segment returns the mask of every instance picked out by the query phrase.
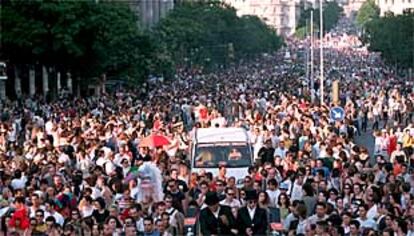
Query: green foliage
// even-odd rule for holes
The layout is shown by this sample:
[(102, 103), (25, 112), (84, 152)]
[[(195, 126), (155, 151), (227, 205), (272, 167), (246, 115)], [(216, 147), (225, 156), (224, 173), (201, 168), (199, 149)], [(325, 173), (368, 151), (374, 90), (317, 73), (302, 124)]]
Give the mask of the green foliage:
[(380, 10), (377, 5), (376, 5), (374, 0), (367, 0), (366, 3), (365, 1), (359, 10), (356, 19), (357, 24), (361, 27), (365, 27), (365, 26), (369, 21), (374, 20), (379, 18)]
[(47, 1), (34, 0), (30, 1), (11, 0), (4, 3), (2, 9), (2, 36), (3, 56), (13, 64), (29, 64), (38, 63), (65, 71), (69, 70), (83, 77), (95, 77), (105, 73), (111, 76), (125, 76), (136, 79), (144, 79), (150, 71), (152, 61), (151, 57), (157, 50), (150, 39), (139, 30), (136, 17), (127, 4), (120, 2), (101, 2), (97, 4), (94, 0), (72, 1), (59, 1), (55, 0)]
[(217, 1), (209, 1), (205, 2), (184, 2), (178, 5), (165, 19), (161, 20), (153, 32), (159, 40), (165, 43), (169, 52), (178, 63), (192, 63), (201, 65), (207, 62), (215, 64), (223, 64), (228, 62), (232, 59), (232, 55), (238, 58), (252, 56), (264, 52), (275, 50), (281, 45), (281, 39), (266, 25), (258, 17), (250, 16), (238, 17), (235, 9)]
[[(332, 28), (336, 27), (335, 26), (342, 14), (343, 10), (338, 4), (335, 0), (330, 2), (326, 2), (323, 7), (323, 10), (324, 32), (329, 32)], [(309, 8), (305, 10), (302, 10), (297, 29), (300, 29), (306, 27), (306, 21), (310, 22), (312, 8)], [(315, 28), (319, 28), (320, 22), (320, 11), (317, 7), (317, 9), (313, 9), (313, 18), (314, 26)], [(300, 32), (299, 35), (300, 37)]]
[(395, 16), (389, 16), (381, 18), (373, 19), (366, 24), (366, 30), (367, 40), (370, 46), (370, 50), (381, 52), (383, 58), (389, 63), (395, 64), (396, 62), (400, 67), (409, 68), (414, 68), (414, 13), (407, 13), (407, 14)]

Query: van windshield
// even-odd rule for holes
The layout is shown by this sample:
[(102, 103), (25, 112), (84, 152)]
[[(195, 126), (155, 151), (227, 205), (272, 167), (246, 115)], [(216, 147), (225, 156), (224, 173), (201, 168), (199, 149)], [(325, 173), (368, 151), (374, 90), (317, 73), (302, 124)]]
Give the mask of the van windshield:
[(215, 143), (213, 144), (197, 144), (195, 148), (194, 162), (196, 168), (218, 168), (222, 164), (229, 168), (240, 167), (244, 167), (251, 166), (251, 153), (250, 149), (248, 145), (244, 143)]

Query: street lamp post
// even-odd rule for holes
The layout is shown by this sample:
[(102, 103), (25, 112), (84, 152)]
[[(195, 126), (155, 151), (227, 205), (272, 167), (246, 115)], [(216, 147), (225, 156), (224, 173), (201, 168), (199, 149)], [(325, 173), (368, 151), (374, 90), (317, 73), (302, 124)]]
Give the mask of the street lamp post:
[(314, 69), (314, 42), (313, 21), (313, 9), (311, 9), (311, 13), (310, 24), (311, 24), (310, 31), (310, 40), (311, 45), (310, 60), (310, 78), (311, 90), (310, 88), (311, 94), (311, 98), (312, 104), (314, 101), (314, 79), (313, 75)]
[(323, 54), (323, 0), (320, 0), (320, 41), (320, 94), (321, 104), (325, 103), (324, 102), (324, 73)]

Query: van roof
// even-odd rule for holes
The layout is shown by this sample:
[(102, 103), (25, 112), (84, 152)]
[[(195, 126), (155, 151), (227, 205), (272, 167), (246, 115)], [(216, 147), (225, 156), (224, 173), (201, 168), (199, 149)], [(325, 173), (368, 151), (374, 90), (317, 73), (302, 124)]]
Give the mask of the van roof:
[(195, 131), (195, 136), (193, 139), (195, 143), (205, 143), (226, 142), (248, 142), (249, 138), (249, 137), (245, 129), (241, 128), (200, 128)]

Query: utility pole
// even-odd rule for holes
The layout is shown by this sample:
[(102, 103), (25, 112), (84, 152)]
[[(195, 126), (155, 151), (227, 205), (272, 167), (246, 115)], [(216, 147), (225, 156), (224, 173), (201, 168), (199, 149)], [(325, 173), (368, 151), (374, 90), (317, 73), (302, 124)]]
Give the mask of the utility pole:
[(320, 93), (321, 105), (324, 104), (324, 73), (323, 54), (323, 13), (323, 0), (320, 0), (320, 41)]
[(311, 10), (311, 15), (310, 22), (311, 26), (310, 31), (310, 40), (311, 46), (310, 51), (311, 49), (310, 56), (310, 73), (311, 95), (311, 101), (313, 104), (314, 100), (314, 78), (313, 74), (314, 70), (314, 41), (313, 22), (313, 7)]
[[(306, 74), (306, 79), (309, 79), (309, 51), (307, 46), (305, 46), (304, 50), (305, 54), (305, 58)], [(305, 29), (306, 27), (305, 34), (305, 39), (308, 39), (308, 20), (306, 20), (306, 24)], [(309, 86), (309, 82), (307, 86), (308, 88)], [(310, 89), (309, 90), (310, 92)]]

